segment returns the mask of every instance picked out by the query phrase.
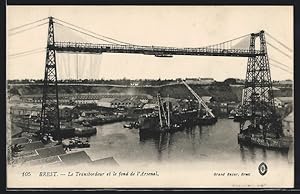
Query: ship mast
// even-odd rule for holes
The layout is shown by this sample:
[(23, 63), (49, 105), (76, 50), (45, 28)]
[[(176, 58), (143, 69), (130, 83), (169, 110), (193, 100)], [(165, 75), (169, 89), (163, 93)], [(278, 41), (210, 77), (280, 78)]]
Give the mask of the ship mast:
[(201, 110), (201, 104), (198, 100), (198, 118), (202, 117)]
[(160, 127), (163, 128), (165, 123), (166, 126), (169, 126), (167, 117), (166, 112), (159, 93), (158, 93), (157, 97), (158, 99), (159, 111)]
[(162, 108), (162, 112), (163, 114), (162, 115), (166, 125), (168, 125), (167, 117), (166, 112), (164, 106), (164, 105), (161, 100), (160, 98), (160, 104)]
[(168, 94), (167, 107), (167, 111), (168, 115), (167, 120), (167, 125), (169, 129), (170, 127), (170, 107), (169, 96)]
[(160, 125), (161, 129), (163, 126), (162, 117), (161, 110), (161, 106), (159, 93), (157, 94), (158, 104), (158, 109), (159, 107), (158, 111), (159, 109), (159, 115)]

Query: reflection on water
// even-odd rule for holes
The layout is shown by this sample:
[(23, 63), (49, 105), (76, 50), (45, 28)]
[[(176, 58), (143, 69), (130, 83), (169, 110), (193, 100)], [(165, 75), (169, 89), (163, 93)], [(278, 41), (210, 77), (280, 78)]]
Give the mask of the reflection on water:
[(220, 119), (215, 125), (209, 126), (196, 126), (184, 129), (185, 130), (170, 133), (168, 132), (152, 134), (146, 131), (141, 131), (137, 129), (131, 129), (123, 128), (124, 122), (110, 124), (97, 127), (97, 135), (90, 138), (91, 148), (87, 151), (92, 158), (98, 158), (112, 156), (121, 163), (126, 162), (136, 163), (143, 162), (150, 162), (193, 161), (208, 161), (251, 162), (274, 160), (287, 162), (287, 153), (279, 151), (269, 150), (262, 148), (252, 147), (239, 145), (237, 139), (237, 135), (239, 131), (239, 124), (227, 119)]

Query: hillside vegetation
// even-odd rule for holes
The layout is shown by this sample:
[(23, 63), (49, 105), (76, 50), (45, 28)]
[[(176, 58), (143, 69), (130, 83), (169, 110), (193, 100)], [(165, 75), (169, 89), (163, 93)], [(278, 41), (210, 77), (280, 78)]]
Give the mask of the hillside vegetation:
[[(193, 96), (186, 87), (182, 84), (177, 84), (173, 85), (167, 85), (160, 87), (138, 87), (130, 86), (126, 87), (108, 86), (75, 86), (73, 85), (65, 86), (59, 85), (59, 93), (75, 94), (78, 93), (116, 93), (139, 94), (148, 94), (154, 96), (156, 96), (159, 91), (163, 97), (167, 97), (167, 96), (175, 98), (190, 98)], [(234, 101), (238, 102), (241, 101), (242, 90), (243, 86), (236, 87), (231, 87), (230, 85), (222, 83), (216, 83), (211, 85), (204, 85), (190, 84), (191, 88), (200, 96), (213, 96), (217, 101), (222, 102)], [(42, 94), (43, 85), (20, 85), (16, 86), (8, 85), (8, 92), (13, 95), (17, 94), (22, 95)], [(292, 88), (285, 88), (284, 90), (276, 91), (275, 96), (290, 96)]]

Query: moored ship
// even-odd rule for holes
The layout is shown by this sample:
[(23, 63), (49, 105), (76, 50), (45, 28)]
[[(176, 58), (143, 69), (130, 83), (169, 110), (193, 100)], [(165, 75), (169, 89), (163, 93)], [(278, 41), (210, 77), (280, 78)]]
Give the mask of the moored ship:
[[(185, 82), (183, 80), (182, 82), (193, 95), (197, 99), (199, 106), (198, 110), (195, 109), (178, 111), (172, 111), (172, 106), (168, 100), (164, 104), (162, 101), (159, 92), (157, 96), (158, 102), (158, 113), (156, 112), (149, 114), (143, 115), (139, 118), (139, 122), (140, 130), (146, 130), (155, 132), (156, 131), (174, 131), (182, 129), (185, 127), (196, 125), (210, 125), (216, 123), (217, 119), (210, 108), (206, 104), (202, 98)], [(204, 112), (203, 110), (204, 107)]]
[(288, 150), (292, 141), (292, 139), (288, 137), (284, 136), (283, 132), (282, 131), (282, 127), (280, 118), (275, 114), (270, 115), (272, 116), (266, 117), (256, 118), (252, 121), (250, 125), (246, 127), (241, 129), (240, 133), (238, 135), (238, 143), (241, 144), (248, 144), (255, 145), (260, 147), (264, 147), (270, 149)]
[(239, 143), (249, 144), (267, 148), (272, 149), (288, 150), (289, 149), (291, 140), (288, 138), (284, 137), (274, 138), (268, 137), (264, 138), (262, 134), (255, 134), (249, 135), (241, 133), (238, 134), (238, 139)]
[[(204, 115), (200, 117), (197, 110), (190, 110), (192, 111), (177, 112), (173, 114), (171, 114), (170, 119), (170, 130), (179, 130), (184, 128), (185, 127), (197, 125), (209, 125), (213, 124), (217, 122), (217, 118)], [(139, 129), (142, 130), (161, 131), (160, 126), (161, 128), (160, 123), (159, 114), (157, 113), (151, 113), (153, 114), (142, 115), (139, 119), (138, 121), (139, 125)]]
[(168, 131), (175, 131), (184, 129), (186, 127), (197, 125), (208, 125), (216, 123), (217, 119), (213, 114), (211, 110), (206, 107), (205, 112), (202, 112), (200, 108), (199, 110), (194, 109), (178, 111), (171, 111), (172, 105), (167, 100), (164, 104), (162, 101), (159, 94), (157, 95), (158, 102), (158, 111), (149, 114), (145, 114), (139, 117), (138, 121), (139, 129), (143, 131), (147, 130), (155, 132)]

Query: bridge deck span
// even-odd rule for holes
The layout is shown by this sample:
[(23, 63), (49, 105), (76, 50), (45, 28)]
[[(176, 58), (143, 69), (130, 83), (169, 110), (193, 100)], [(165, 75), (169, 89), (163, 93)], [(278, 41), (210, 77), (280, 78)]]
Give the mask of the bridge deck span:
[(265, 55), (265, 53), (259, 50), (237, 49), (211, 48), (213, 47), (193, 48), (181, 48), (171, 47), (149, 46), (123, 45), (101, 44), (84, 43), (63, 42), (55, 42), (50, 48), (55, 50), (58, 52), (75, 52), (95, 54), (99, 53), (100, 54), (105, 52), (110, 53), (121, 53), (136, 54), (153, 55), (157, 57), (171, 57), (174, 55), (180, 55), (201, 56), (218, 56), (241, 57), (252, 57)]

